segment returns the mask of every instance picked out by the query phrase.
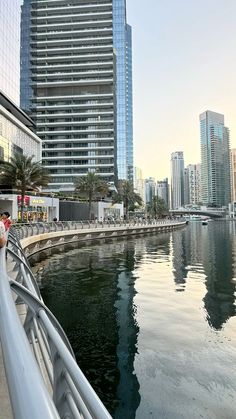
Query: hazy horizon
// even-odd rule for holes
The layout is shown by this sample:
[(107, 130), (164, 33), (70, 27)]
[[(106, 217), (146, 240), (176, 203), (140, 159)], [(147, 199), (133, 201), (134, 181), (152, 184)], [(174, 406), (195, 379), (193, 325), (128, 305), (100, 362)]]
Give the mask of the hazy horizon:
[(142, 0), (127, 0), (127, 21), (132, 26), (133, 40), (133, 86), (134, 140), (134, 164), (142, 169), (144, 178), (150, 176), (160, 179), (169, 176), (171, 151), (184, 151), (185, 165), (200, 163), (200, 153), (199, 114), (207, 110), (225, 114), (225, 124), (230, 130), (231, 148), (236, 147), (236, 124), (234, 106), (236, 95), (235, 75), (236, 71), (236, 27), (235, 23), (236, 9), (236, 0), (230, 0), (200, 0), (196, 2), (187, 0), (148, 0), (144, 6)]

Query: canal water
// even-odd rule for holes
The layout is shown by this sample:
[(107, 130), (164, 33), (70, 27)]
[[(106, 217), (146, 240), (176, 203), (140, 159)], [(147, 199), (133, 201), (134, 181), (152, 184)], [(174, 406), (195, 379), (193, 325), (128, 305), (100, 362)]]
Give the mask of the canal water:
[(95, 242), (57, 248), (41, 254), (30, 260), (39, 282), (44, 300), (61, 323), (70, 340), (79, 365), (114, 418), (119, 419), (160, 419), (187, 419), (191, 418), (218, 419), (232, 419), (236, 417), (236, 319), (235, 315), (236, 253), (236, 231), (234, 222), (212, 221), (206, 226), (194, 222), (180, 230), (165, 234), (138, 236), (127, 239)]

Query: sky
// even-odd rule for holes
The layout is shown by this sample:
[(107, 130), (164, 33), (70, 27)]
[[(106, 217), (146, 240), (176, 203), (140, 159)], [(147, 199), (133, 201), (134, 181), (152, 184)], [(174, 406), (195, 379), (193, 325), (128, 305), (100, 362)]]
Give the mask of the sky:
[(225, 115), (225, 125), (229, 127), (231, 135), (231, 148), (236, 147), (236, 0), (127, 0), (127, 21), (132, 26), (133, 42), (133, 107), (134, 129), (134, 165), (140, 167), (145, 178), (151, 176), (159, 180), (169, 175), (170, 169), (170, 156), (172, 151), (184, 151), (185, 165), (200, 162), (199, 114), (208, 109)]

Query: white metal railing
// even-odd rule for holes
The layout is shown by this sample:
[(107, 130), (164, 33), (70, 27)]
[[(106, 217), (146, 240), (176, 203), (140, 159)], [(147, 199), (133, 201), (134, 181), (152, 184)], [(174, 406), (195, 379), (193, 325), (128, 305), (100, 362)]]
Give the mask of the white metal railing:
[(46, 222), (21, 223), (14, 224), (14, 229), (17, 235), (20, 240), (30, 236), (52, 232), (63, 231), (104, 228), (104, 229), (111, 228), (115, 229), (122, 227), (130, 228), (139, 227), (161, 227), (165, 225), (171, 225), (176, 224), (182, 220), (159, 219), (155, 220), (146, 220), (130, 220), (124, 221), (118, 220), (102, 222), (104, 221), (68, 221)]
[(54, 418), (73, 419), (111, 419), (110, 415), (94, 391), (77, 364), (69, 342), (62, 328), (51, 312), (43, 303), (39, 288), (20, 243), (21, 239), (34, 235), (57, 231), (88, 229), (94, 230), (99, 229), (114, 230), (123, 227), (130, 229), (137, 228), (162, 227), (166, 225), (181, 224), (175, 220), (132, 220), (134, 221), (82, 222), (60, 222), (15, 224), (11, 229), (8, 235), (8, 244), (0, 250), (0, 271), (1, 275), (0, 288), (0, 336), (3, 358), (14, 419), (50, 419)]
[[(75, 419), (81, 418), (88, 419), (94, 418), (108, 419), (112, 418), (85, 377), (77, 364), (69, 342), (61, 326), (53, 315), (43, 303), (38, 286), (27, 260), (21, 247), (17, 232), (22, 231), (12, 228), (8, 236), (8, 244), (0, 250), (0, 270), (1, 274), (0, 289), (0, 334), (4, 364), (14, 418), (21, 419), (50, 419), (54, 418)], [(23, 309), (24, 313), (20, 320), (18, 313)]]

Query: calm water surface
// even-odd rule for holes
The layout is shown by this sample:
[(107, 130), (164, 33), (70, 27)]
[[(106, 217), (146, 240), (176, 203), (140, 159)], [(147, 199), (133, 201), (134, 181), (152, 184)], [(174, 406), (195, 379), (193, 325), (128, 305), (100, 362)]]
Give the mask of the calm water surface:
[(235, 265), (236, 251), (236, 230), (233, 222), (214, 221), (205, 226), (196, 222), (181, 230), (169, 234), (146, 236), (93, 244), (89, 243), (53, 250), (48, 253), (43, 253), (31, 260), (40, 283), (44, 300), (63, 326), (73, 347), (79, 365), (113, 416), (118, 419), (147, 418), (174, 419), (206, 418), (213, 419), (232, 419), (236, 417), (236, 333), (235, 300), (236, 269)]

